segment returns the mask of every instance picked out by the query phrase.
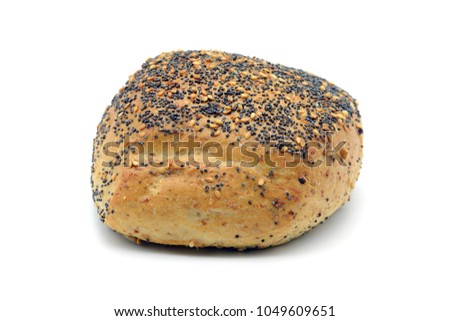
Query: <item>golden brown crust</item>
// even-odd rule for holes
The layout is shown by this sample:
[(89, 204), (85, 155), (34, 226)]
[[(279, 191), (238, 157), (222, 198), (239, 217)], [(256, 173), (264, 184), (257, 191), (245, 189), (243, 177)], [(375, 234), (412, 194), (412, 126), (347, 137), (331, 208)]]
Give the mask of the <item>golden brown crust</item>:
[[(140, 70), (133, 75), (106, 110), (94, 141), (92, 184), (94, 199), (101, 219), (114, 230), (126, 236), (150, 242), (197, 247), (209, 246), (242, 248), (274, 246), (287, 242), (326, 220), (333, 212), (348, 200), (361, 166), (362, 148), (362, 129), (356, 101), (347, 93), (326, 80), (302, 71), (273, 64), (258, 59), (219, 52), (190, 51), (166, 53), (147, 61)], [(174, 159), (190, 156), (171, 152), (162, 167), (155, 167), (156, 160), (163, 160), (162, 142), (173, 142), (176, 136), (186, 141), (193, 134), (201, 149), (211, 142), (237, 147), (253, 141), (257, 147), (253, 152), (260, 157), (254, 166), (242, 166), (245, 157), (238, 148), (233, 149), (232, 161), (213, 166), (205, 162), (181, 164)], [(146, 153), (149, 141), (154, 144), (153, 159), (142, 159), (132, 151), (142, 145)], [(118, 157), (113, 159), (101, 150), (107, 142), (119, 142)], [(345, 144), (335, 155), (325, 154), (327, 142), (333, 147), (343, 140)], [(272, 166), (264, 161), (269, 146), (277, 153), (271, 153)], [(286, 159), (302, 160), (296, 166), (287, 168)], [(195, 159), (202, 160), (205, 152), (196, 150)], [(310, 142), (321, 144), (312, 148)]]

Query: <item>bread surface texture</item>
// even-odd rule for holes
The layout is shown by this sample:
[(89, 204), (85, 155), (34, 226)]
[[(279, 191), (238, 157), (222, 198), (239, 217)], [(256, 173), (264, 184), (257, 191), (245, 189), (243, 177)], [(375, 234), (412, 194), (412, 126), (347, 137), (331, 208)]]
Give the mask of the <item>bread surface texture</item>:
[(324, 221), (348, 200), (360, 172), (363, 149), (363, 132), (357, 101), (346, 92), (325, 79), (301, 70), (270, 63), (261, 59), (215, 51), (177, 51), (162, 54), (145, 62), (140, 70), (131, 75), (104, 113), (94, 140), (91, 184), (95, 203), (100, 219), (113, 230), (138, 243), (142, 241), (164, 244), (197, 247), (263, 248), (282, 244), (305, 233)]

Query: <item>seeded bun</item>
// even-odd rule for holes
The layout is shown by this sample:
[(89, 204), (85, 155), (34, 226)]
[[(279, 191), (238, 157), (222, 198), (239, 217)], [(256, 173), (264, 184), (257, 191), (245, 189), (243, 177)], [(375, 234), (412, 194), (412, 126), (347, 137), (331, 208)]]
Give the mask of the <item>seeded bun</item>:
[[(270, 63), (264, 60), (216, 51), (177, 51), (160, 55), (145, 62), (140, 70), (132, 75), (107, 108), (98, 127), (93, 150), (92, 181), (93, 198), (101, 220), (113, 230), (138, 243), (142, 241), (162, 244), (201, 247), (263, 248), (282, 244), (305, 233), (324, 221), (348, 200), (361, 168), (363, 130), (356, 101), (347, 93), (329, 81), (304, 71)], [(165, 150), (164, 146), (176, 147), (181, 145), (196, 149)], [(219, 145), (223, 147), (224, 153), (215, 153)]]

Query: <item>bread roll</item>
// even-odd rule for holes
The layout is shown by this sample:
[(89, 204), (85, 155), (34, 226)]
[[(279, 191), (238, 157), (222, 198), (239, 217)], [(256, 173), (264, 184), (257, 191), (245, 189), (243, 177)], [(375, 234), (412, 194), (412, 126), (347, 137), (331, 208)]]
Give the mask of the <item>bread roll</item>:
[(356, 100), (345, 91), (326, 80), (310, 73), (255, 58), (215, 51), (179, 51), (162, 54), (145, 62), (140, 70), (132, 75), (107, 108), (98, 127), (93, 148), (92, 183), (93, 197), (100, 219), (113, 230), (132, 240), (194, 247), (262, 248), (283, 244), (305, 233), (324, 221), (348, 200), (361, 168), (363, 130)]

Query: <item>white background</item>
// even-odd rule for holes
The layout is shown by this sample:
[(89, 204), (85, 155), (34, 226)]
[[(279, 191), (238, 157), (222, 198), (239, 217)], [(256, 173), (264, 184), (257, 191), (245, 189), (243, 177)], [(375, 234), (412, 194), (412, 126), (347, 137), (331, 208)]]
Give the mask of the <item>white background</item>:
[[(449, 267), (450, 189), (448, 131), (450, 110), (449, 11), (444, 1), (405, 2), (321, 1), (162, 1), (84, 2), (0, 1), (1, 155), (1, 206), (0, 320), (114, 320), (113, 308), (182, 307), (242, 307), (253, 309), (260, 305), (334, 305), (336, 320), (449, 320)], [(92, 140), (104, 109), (127, 79), (149, 57), (174, 49), (216, 49), (253, 56), (316, 73), (344, 88), (359, 100), (365, 133), (363, 168), (351, 201), (325, 224), (287, 245), (262, 251), (239, 252), (146, 246), (140, 248), (107, 229), (97, 218), (90, 192), (90, 167)]]

